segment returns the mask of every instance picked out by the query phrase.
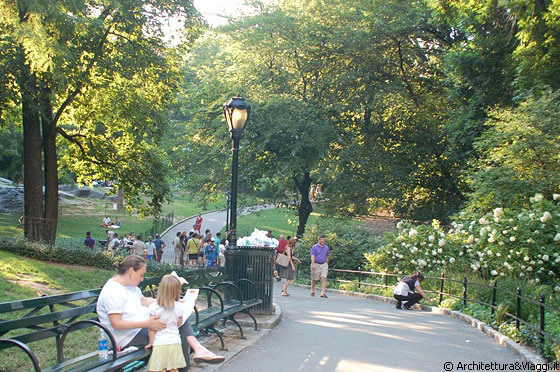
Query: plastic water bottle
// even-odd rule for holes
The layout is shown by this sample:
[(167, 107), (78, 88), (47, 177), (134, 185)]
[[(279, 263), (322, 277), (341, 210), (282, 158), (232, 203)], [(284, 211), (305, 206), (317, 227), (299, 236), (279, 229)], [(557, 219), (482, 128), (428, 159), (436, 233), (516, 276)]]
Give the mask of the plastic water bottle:
[(108, 358), (108, 338), (104, 330), (100, 328), (100, 334), (98, 340), (98, 354), (99, 358), (103, 360), (107, 360)]

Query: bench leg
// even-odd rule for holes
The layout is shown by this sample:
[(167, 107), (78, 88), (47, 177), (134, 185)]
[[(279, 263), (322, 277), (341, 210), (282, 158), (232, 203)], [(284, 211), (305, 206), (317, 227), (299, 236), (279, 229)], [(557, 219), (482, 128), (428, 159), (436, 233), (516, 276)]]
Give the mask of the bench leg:
[(236, 324), (240, 332), (240, 339), (247, 339), (244, 336), (243, 330), (241, 326), (234, 318), (235, 314), (227, 318)]
[(246, 311), (242, 311), (251, 317), (254, 323), (254, 327), (255, 331), (256, 331), (260, 330), (258, 329), (258, 325), (255, 317), (251, 314), (249, 310), (244, 310)]
[(224, 351), (228, 351), (226, 347), (225, 349), (225, 346), (221, 332), (217, 331), (212, 325), (212, 327), (208, 327), (219, 337), (221, 344), (221, 350)]

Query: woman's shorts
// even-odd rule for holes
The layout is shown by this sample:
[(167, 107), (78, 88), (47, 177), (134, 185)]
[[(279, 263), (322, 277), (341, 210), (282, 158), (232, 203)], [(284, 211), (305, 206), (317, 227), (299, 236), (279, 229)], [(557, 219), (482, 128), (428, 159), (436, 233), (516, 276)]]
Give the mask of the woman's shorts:
[(198, 253), (193, 254), (189, 253), (189, 260), (194, 260), (198, 259), (199, 256)]

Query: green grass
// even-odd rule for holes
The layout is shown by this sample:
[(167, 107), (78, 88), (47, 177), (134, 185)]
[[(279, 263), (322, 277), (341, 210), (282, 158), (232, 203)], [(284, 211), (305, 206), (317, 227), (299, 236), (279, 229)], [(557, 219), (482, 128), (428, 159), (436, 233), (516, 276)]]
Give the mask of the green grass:
[[(115, 272), (85, 267), (61, 265), (24, 258), (0, 250), (0, 302), (5, 302), (36, 297), (39, 291), (44, 294), (54, 294), (71, 292), (101, 287)], [(65, 356), (71, 358), (78, 355), (96, 350), (97, 332), (93, 327), (72, 333), (65, 342)], [(31, 371), (32, 367), (26, 355), (17, 348), (11, 348), (0, 352), (0, 371)], [(38, 358), (42, 367), (56, 364), (56, 352), (55, 339), (46, 340), (34, 342), (29, 345)], [(22, 316), (22, 314), (12, 313), (8, 318)], [(2, 337), (14, 336), (18, 332), (11, 332)]]
[[(238, 237), (249, 236), (255, 228), (262, 230), (270, 230), (277, 239), (282, 234), (286, 236), (296, 236), (298, 218), (297, 220), (296, 210), (284, 208), (275, 208), (239, 217), (238, 216), (237, 225)], [(306, 226), (311, 226), (323, 213), (319, 210), (315, 210), (309, 217)]]

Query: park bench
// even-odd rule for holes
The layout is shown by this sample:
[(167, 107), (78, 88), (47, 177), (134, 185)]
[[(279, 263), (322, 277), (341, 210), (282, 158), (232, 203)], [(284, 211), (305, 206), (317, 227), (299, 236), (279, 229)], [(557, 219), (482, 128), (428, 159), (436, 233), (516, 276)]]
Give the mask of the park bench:
[[(115, 349), (116, 342), (110, 331), (97, 320), (96, 304), (101, 288), (85, 291), (0, 303), (0, 352), (15, 347), (21, 349), (30, 360), (35, 371), (71, 371), (75, 372), (86, 371), (119, 371), (134, 362), (148, 359), (152, 349), (140, 349), (126, 353), (109, 354), (109, 360), (101, 360), (97, 354), (97, 350), (70, 358), (66, 357), (64, 346), (68, 336), (73, 332), (93, 327), (104, 329), (109, 337), (109, 349)], [(261, 303), (260, 299), (244, 299), (237, 284), (230, 282), (222, 282), (223, 276), (219, 269), (193, 270), (186, 278), (189, 282), (189, 288), (200, 288), (199, 298), (207, 304), (203, 307), (197, 304), (189, 320), (196, 332), (214, 332), (219, 338), (223, 350), (225, 346), (221, 333), (214, 326), (221, 321), (231, 320), (238, 326), (243, 339), (243, 330), (234, 318), (237, 313), (246, 313), (252, 318), (257, 329), (256, 320), (249, 311), (253, 307)], [(42, 368), (36, 356), (28, 345), (30, 343), (54, 338), (56, 346), (56, 364), (47, 368)], [(142, 283), (143, 293), (148, 296), (155, 296), (160, 278), (151, 278)], [(89, 339), (97, 340), (98, 332), (89, 332)], [(225, 300), (220, 290), (227, 288)], [(242, 285), (252, 285), (249, 281), (241, 280)]]

